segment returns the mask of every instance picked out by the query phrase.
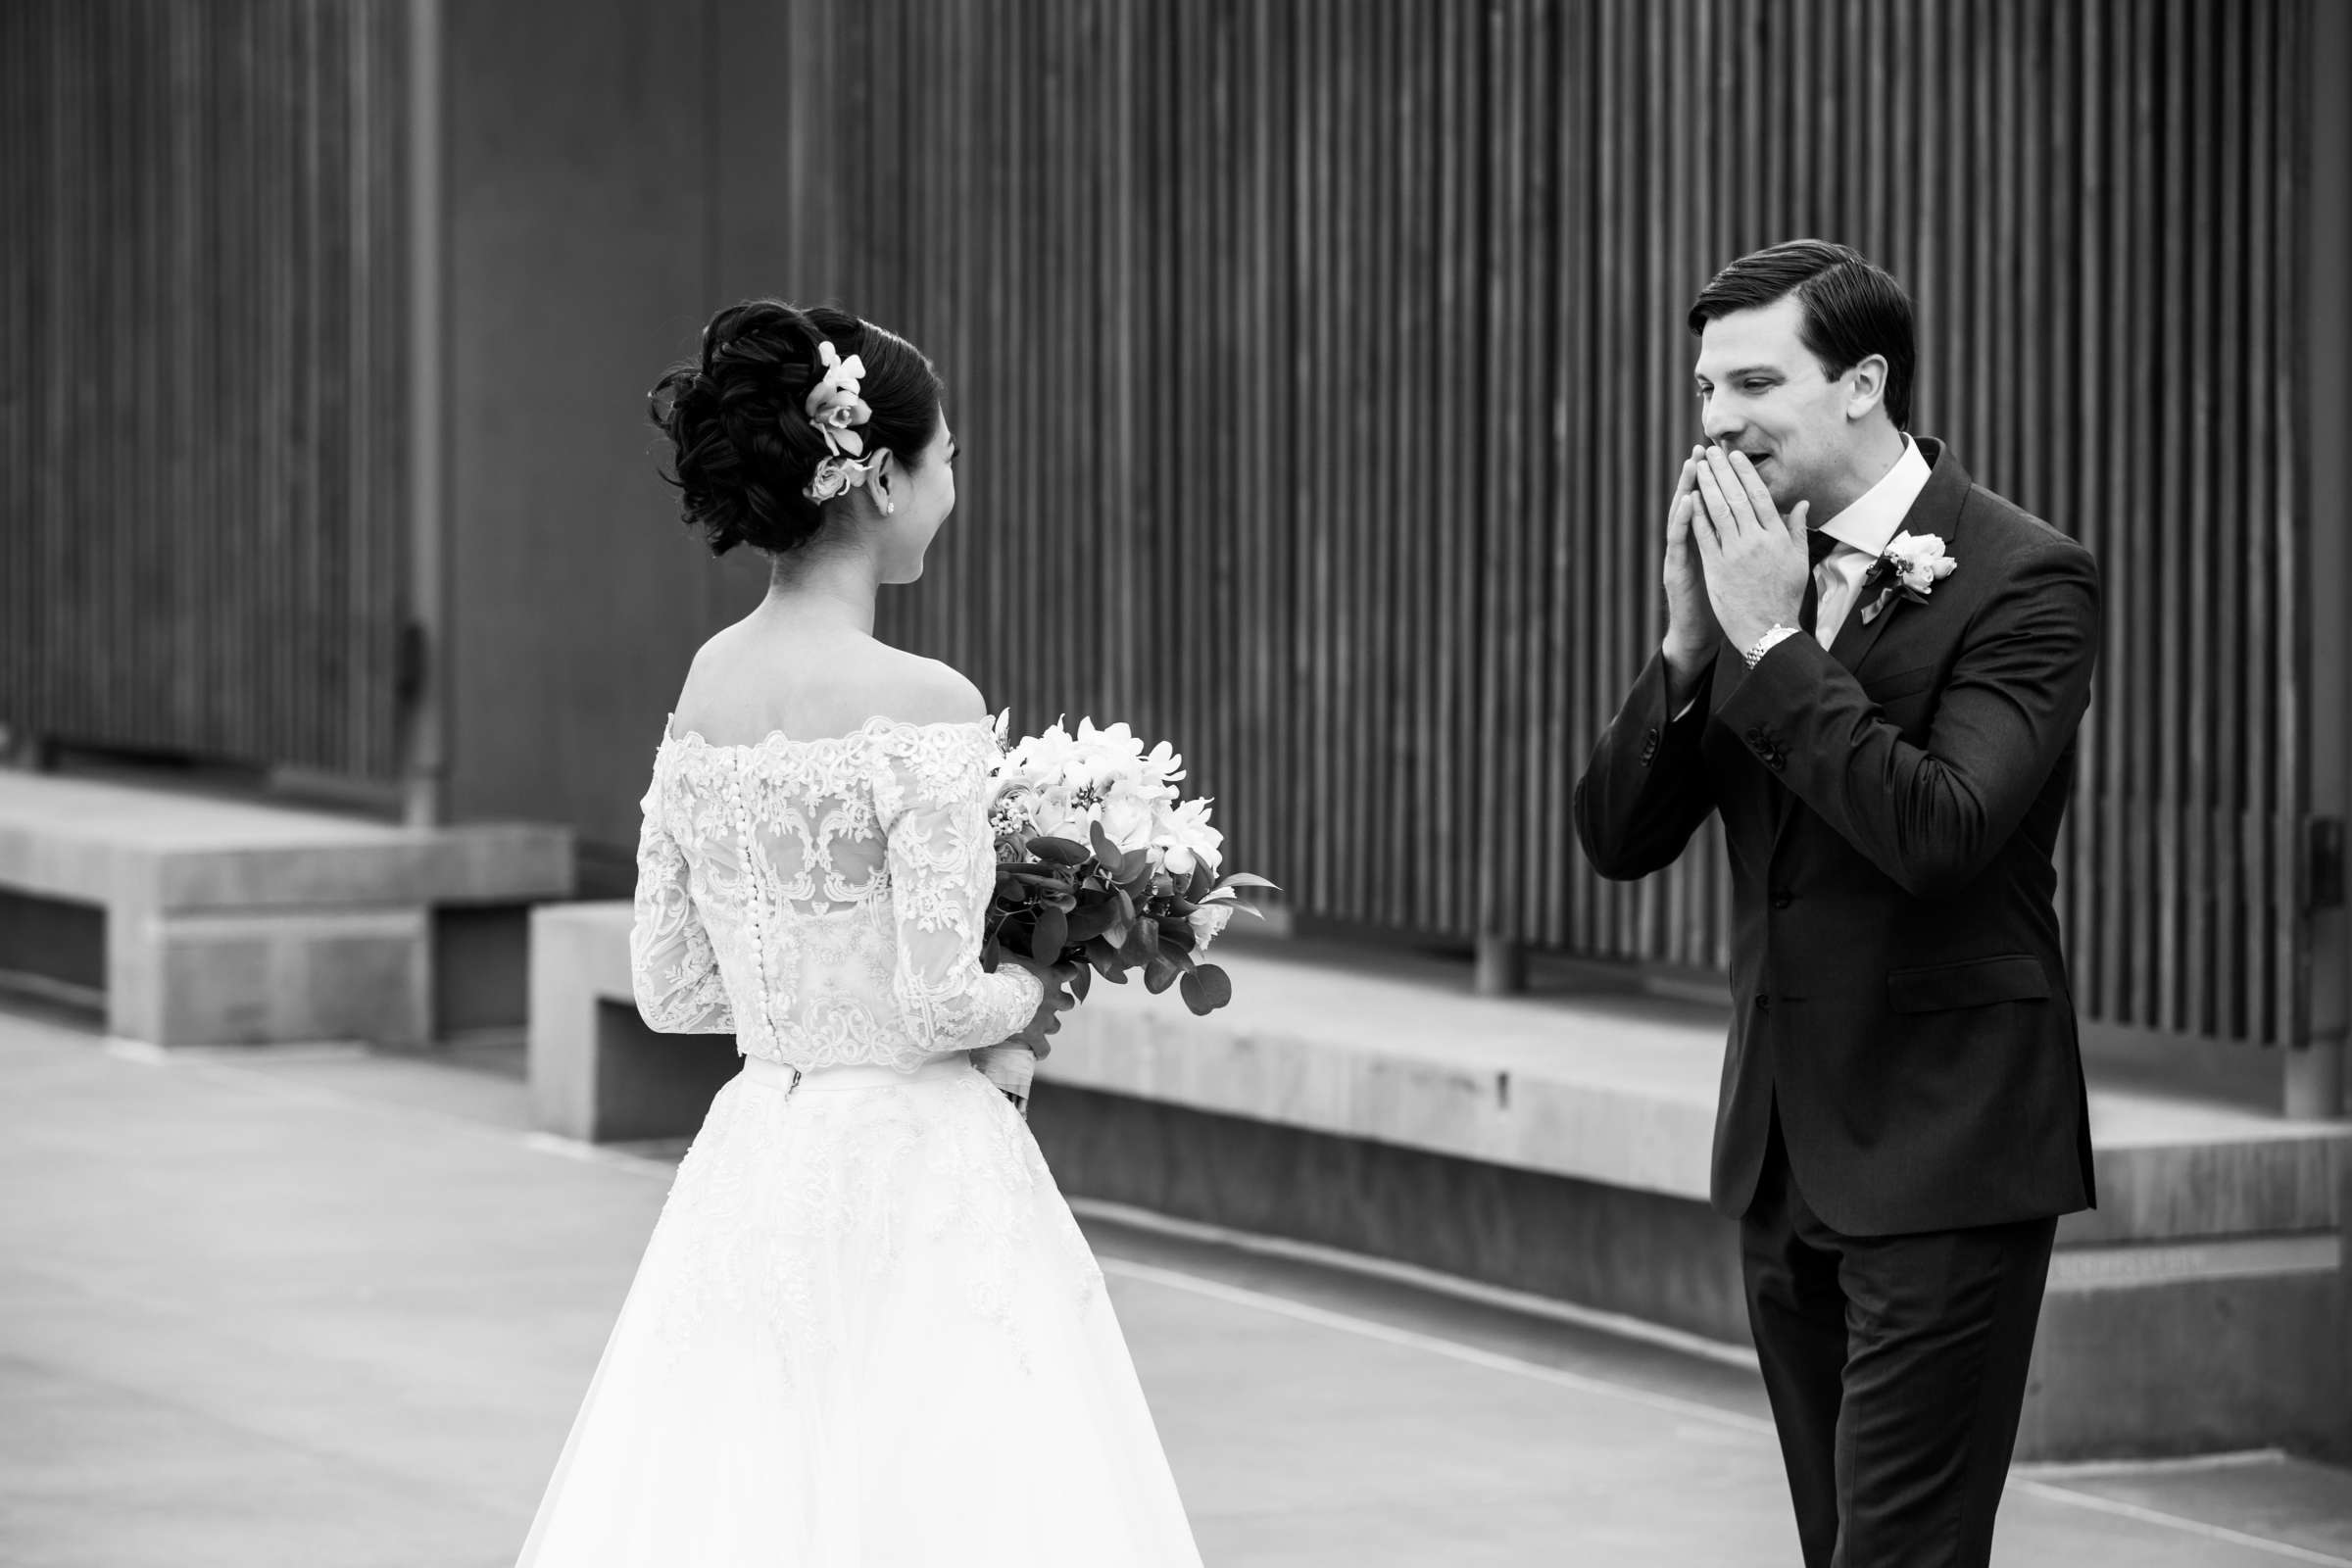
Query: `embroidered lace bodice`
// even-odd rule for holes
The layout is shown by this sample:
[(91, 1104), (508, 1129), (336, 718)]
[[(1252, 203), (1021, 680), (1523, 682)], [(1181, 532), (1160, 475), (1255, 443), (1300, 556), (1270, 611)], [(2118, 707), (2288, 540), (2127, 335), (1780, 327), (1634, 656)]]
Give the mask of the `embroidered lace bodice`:
[(646, 1022), (662, 1032), (734, 1032), (740, 1052), (804, 1069), (848, 1063), (910, 1069), (936, 1054), (996, 1045), (1027, 1022), (1042, 1000), (1042, 981), (1023, 968), (988, 973), (979, 965), (983, 916), (995, 887), (995, 847), (988, 820), (990, 771), (1000, 752), (988, 721), (912, 724), (877, 717), (850, 735), (800, 742), (778, 733), (751, 745), (717, 745), (664, 728), (643, 810), (630, 953), (636, 1002)]

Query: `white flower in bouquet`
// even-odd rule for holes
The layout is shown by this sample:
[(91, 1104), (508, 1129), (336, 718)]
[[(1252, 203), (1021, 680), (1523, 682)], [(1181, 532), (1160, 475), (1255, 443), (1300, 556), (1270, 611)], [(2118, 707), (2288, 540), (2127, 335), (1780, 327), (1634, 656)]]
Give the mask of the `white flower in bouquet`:
[(1229, 894), (1225, 899), (1206, 903), (1196, 908), (1187, 918), (1197, 940), (1196, 956), (1205, 952), (1210, 943), (1225, 929), (1238, 906), (1231, 901)]
[(1146, 775), (1160, 785), (1172, 785), (1186, 778), (1181, 755), (1176, 753), (1166, 741), (1158, 742), (1142, 760)]
[(1078, 799), (1078, 792), (1061, 783), (1053, 783), (1033, 793), (1029, 816), (1034, 831), (1039, 834), (1083, 843), (1087, 840), (1087, 829), (1092, 817), (1091, 809)]
[(1072, 739), (1059, 722), (1038, 735), (1027, 737), (1016, 743), (1009, 742), (1009, 710), (1000, 713), (996, 722), (999, 742), (1004, 751), (997, 769), (1001, 787), (1023, 785), (1039, 787), (1051, 782), (1059, 782), (1073, 745)]
[(1108, 838), (1123, 853), (1149, 848), (1154, 841), (1165, 803), (1157, 790), (1148, 790), (1132, 782), (1123, 780), (1112, 786), (1098, 808), (1097, 818)]
[(1010, 760), (1026, 775), (1042, 783), (1076, 782), (1082, 771), (1081, 753), (1074, 739), (1058, 722), (1041, 734), (1022, 742), (1010, 755)]
[(1074, 745), (1078, 752), (1114, 764), (1139, 761), (1144, 754), (1142, 742), (1124, 720), (1098, 728), (1090, 718), (1081, 717)]
[(1209, 823), (1209, 800), (1200, 799), (1181, 803), (1162, 810), (1152, 845), (1161, 852), (1161, 863), (1168, 872), (1181, 877), (1191, 876), (1197, 864), (1205, 865), (1212, 875), (1220, 868), (1222, 850), (1222, 833)]

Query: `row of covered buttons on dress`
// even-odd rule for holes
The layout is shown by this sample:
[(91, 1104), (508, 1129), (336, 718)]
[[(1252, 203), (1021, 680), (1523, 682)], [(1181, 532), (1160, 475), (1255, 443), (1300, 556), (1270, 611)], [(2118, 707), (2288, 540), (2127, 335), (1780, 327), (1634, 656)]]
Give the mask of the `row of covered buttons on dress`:
[(730, 815), (736, 832), (744, 872), (745, 917), (749, 931), (758, 1012), (755, 1020), (763, 1043), (772, 1051), (776, 1033), (769, 1011), (769, 993), (766, 966), (766, 933), (761, 916), (762, 894), (758, 873), (758, 857), (751, 809), (745, 799), (745, 770), (752, 757), (738, 749), (725, 786)]

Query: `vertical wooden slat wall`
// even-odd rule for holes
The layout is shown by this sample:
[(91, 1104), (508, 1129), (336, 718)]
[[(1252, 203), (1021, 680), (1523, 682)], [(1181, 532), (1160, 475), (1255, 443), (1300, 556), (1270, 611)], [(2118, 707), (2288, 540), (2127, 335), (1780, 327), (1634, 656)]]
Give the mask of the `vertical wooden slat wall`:
[(1063, 712), (1124, 717), (1181, 744), (1246, 863), (1274, 874), (1301, 912), (1455, 939), (1492, 934), (1577, 954), (1706, 970), (1726, 960), (1726, 885), (1714, 823), (1672, 872), (1632, 888), (1599, 882), (1580, 860), (1567, 813), (1575, 774), (1662, 624), (1655, 557), (1668, 483), (1696, 427), (1684, 311), (1716, 266), (1749, 248), (1804, 233), (1849, 240), (1907, 281), (1923, 329), (1914, 427), (1946, 438), (1978, 477), (2090, 544), (2107, 575), (2108, 630), (2062, 862), (2061, 904), (2086, 1012), (2124, 1025), (2270, 1043), (2297, 1035), (2295, 849), (2302, 799), (2294, 353), (2302, 0), (1201, 0), (1102, 7), (1076, 0), (971, 0), (937, 8), (798, 1), (809, 24), (785, 87), (844, 109), (798, 122), (858, 127), (780, 198), (840, 224), (810, 235), (779, 292), (841, 299), (932, 348), (952, 382), (962, 501), (924, 586), (890, 612), (895, 633), (965, 666), (1029, 728)]
[(405, 270), (401, 124), (407, 9), (396, 0), (13, 0), (0, 10), (0, 722), (63, 740), (288, 763), (381, 779), (395, 774), (394, 685), (405, 495)]
[[(966, 667), (1028, 727), (1061, 712), (1123, 716), (1181, 745), (1248, 864), (1276, 876), (1298, 909), (1334, 920), (1705, 971), (1727, 956), (1720, 835), (1711, 823), (1673, 872), (1630, 887), (1592, 877), (1568, 827), (1571, 783), (1661, 623), (1656, 558), (1666, 487), (1695, 425), (1684, 310), (1714, 268), (1747, 248), (1807, 232), (1848, 239), (1907, 281), (1923, 326), (1916, 427), (1946, 438), (1979, 478), (2085, 540), (2104, 563), (2107, 635), (2062, 862), (2061, 904), (2085, 1010), (2124, 1025), (2270, 1043), (2299, 1038), (2298, 862), (2307, 699), (2297, 373), (2305, 0), (785, 0), (797, 45), (775, 62), (776, 204), (800, 220), (777, 293), (841, 299), (922, 342), (950, 376), (963, 497), (924, 585), (892, 606), (890, 631)], [(0, 24), (0, 721), (61, 737), (391, 774), (404, 490), (403, 33), (398, 0), (14, 0)]]

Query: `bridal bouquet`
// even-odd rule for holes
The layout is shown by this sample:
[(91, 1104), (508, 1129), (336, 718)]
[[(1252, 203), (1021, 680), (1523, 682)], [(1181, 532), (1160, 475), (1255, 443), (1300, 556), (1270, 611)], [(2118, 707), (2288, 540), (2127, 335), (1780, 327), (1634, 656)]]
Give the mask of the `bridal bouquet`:
[[(1205, 1015), (1232, 1000), (1230, 977), (1202, 956), (1242, 905), (1235, 890), (1275, 885), (1250, 872), (1220, 873), (1223, 836), (1211, 823), (1208, 800), (1181, 800), (1182, 759), (1163, 741), (1147, 752), (1124, 721), (1101, 728), (1082, 718), (1074, 735), (1061, 724), (1007, 746), (996, 769), (991, 820), (999, 864), (995, 896), (986, 914), (983, 964), (993, 970), (1007, 951), (1068, 971), (1073, 994), (1083, 1002), (1095, 973), (1115, 984), (1137, 969), (1154, 996), (1175, 985), (1194, 1013)], [(1018, 1098), (1026, 1094), (1025, 1065), (990, 1073)], [(999, 717), (999, 741), (1004, 746), (1007, 722)], [(1024, 1080), (1016, 1091), (1006, 1079), (1017, 1074)]]

